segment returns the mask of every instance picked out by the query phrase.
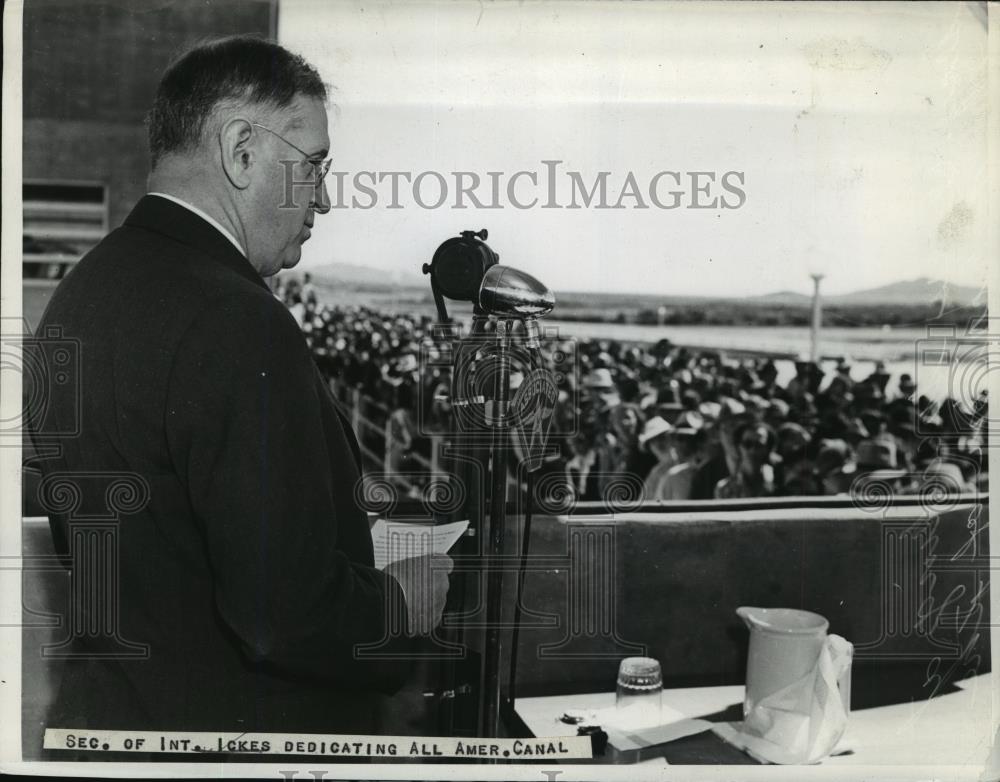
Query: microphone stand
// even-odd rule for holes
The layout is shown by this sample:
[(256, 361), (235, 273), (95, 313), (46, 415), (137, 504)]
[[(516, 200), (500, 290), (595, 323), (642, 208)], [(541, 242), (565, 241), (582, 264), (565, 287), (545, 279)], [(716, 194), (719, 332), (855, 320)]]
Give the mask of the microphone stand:
[[(528, 469), (526, 506), (517, 571), (513, 626), (509, 638), (509, 675), (506, 698), (501, 697), (500, 665), (503, 649), (501, 628), (503, 572), (502, 565), (507, 528), (506, 509), (508, 456), (511, 448), (510, 438), (511, 416), (509, 397), (511, 334), (513, 320), (501, 318), (497, 322), (497, 372), (495, 378), (493, 408), (488, 401), (486, 421), (493, 427), (491, 462), (490, 547), (486, 562), (487, 584), (487, 632), (484, 663), (485, 681), (483, 704), (483, 736), (492, 738), (498, 735), (502, 708), (512, 717), (515, 704), (517, 655), (526, 565), (529, 551), (535, 466)], [(528, 345), (536, 349), (540, 346), (537, 324), (530, 318), (524, 321), (528, 334)]]
[(491, 486), (489, 525), (489, 547), (486, 560), (486, 616), (487, 630), (484, 654), (484, 683), (482, 720), (482, 732), (485, 737), (497, 737), (499, 728), (501, 699), (500, 686), (501, 632), (503, 571), (499, 565), (504, 553), (506, 518), (507, 471), (509, 444), (508, 402), (510, 374), (510, 360), (509, 356), (511, 321), (498, 318), (496, 326), (497, 350), (496, 358), (497, 366), (492, 404), (487, 403), (487, 421), (493, 428), (490, 466)]
[(529, 552), (534, 488), (534, 472), (528, 470), (526, 478), (526, 499), (517, 574), (517, 583), (514, 607), (514, 613), (511, 643), (508, 680), (507, 709), (512, 719), (516, 706), (516, 678), (519, 635), (522, 613), (522, 603), (524, 588), (526, 565)]
[[(451, 324), (444, 301), (445, 297), (474, 302), (471, 351), (477, 350), (475, 337), (485, 334), (488, 314), (497, 316), (492, 399), (484, 399), (485, 394), (476, 393), (475, 378), (468, 378), (474, 387), (463, 390), (459, 373), (467, 368), (461, 343), (454, 359), (453, 402), (454, 407), (483, 404), (484, 422), (490, 429), (490, 492), (488, 545), (483, 547), (486, 600), (486, 627), (481, 684), (480, 736), (495, 737), (499, 734), (501, 711), (500, 662), (503, 650), (501, 627), (502, 623), (508, 456), (510, 448), (510, 409), (511, 339), (514, 320), (527, 322), (530, 343), (537, 347), (537, 330), (534, 319), (551, 311), (555, 299), (545, 286), (526, 273), (498, 264), (499, 256), (485, 245), (486, 229), (479, 232), (464, 231), (460, 238), (449, 239), (439, 247), (430, 264), (424, 264), (423, 272), (431, 276), (432, 289), (441, 324)], [(525, 539), (519, 563), (517, 591), (520, 604), (527, 548)], [(511, 672), (516, 670), (516, 653), (512, 649)], [(525, 532), (530, 530), (530, 509)]]

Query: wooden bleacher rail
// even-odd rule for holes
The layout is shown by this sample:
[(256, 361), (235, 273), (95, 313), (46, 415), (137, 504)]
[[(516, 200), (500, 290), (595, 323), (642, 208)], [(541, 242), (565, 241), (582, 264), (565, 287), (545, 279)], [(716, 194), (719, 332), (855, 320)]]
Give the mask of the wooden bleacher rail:
[[(328, 382), (331, 392), (348, 417), (355, 432), (365, 465), (370, 469), (383, 473), (385, 477), (397, 481), (407, 492), (420, 490), (406, 475), (391, 472), (387, 444), (387, 429), (390, 410), (385, 404), (366, 394), (359, 388), (350, 386), (333, 376)], [(444, 440), (443, 433), (428, 433), (431, 446), (429, 459), (420, 453), (411, 452), (408, 459), (430, 475), (440, 472)], [(382, 441), (381, 453), (366, 444), (376, 437)]]

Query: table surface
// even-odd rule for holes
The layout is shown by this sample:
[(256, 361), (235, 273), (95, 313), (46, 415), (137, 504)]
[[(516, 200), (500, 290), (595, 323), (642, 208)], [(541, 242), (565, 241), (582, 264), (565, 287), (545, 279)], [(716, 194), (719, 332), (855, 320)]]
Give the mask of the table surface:
[[(852, 711), (847, 729), (834, 754), (821, 762), (823, 766), (872, 765), (924, 765), (985, 767), (992, 744), (992, 707), (991, 674), (987, 673), (955, 683), (958, 689), (926, 700)], [(576, 735), (575, 726), (562, 723), (559, 718), (565, 711), (573, 709), (592, 710), (613, 707), (615, 696), (613, 692), (517, 699), (516, 713), (535, 736), (548, 737)], [(745, 689), (742, 685), (664, 690), (663, 703), (688, 718), (699, 718), (715, 722), (739, 718)], [(731, 746), (717, 739), (715, 745), (706, 744), (701, 753), (717, 753), (716, 763), (733, 762)]]

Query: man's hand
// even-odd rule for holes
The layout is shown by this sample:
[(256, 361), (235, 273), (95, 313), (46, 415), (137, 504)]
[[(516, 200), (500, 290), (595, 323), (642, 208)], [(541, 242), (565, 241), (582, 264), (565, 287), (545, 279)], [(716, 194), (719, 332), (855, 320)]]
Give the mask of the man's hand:
[(442, 554), (432, 554), (401, 560), (387, 565), (385, 571), (399, 582), (404, 594), (407, 605), (408, 619), (408, 631), (410, 635), (429, 635), (440, 623), (449, 586), (448, 574), (453, 571), (453, 561), (449, 556)]

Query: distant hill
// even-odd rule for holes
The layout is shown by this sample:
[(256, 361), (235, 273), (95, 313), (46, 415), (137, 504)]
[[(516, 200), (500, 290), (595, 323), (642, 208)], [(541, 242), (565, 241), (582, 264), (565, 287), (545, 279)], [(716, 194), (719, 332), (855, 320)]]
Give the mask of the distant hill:
[(354, 264), (336, 262), (304, 269), (303, 273), (310, 273), (317, 284), (353, 289), (382, 290), (418, 287), (426, 287), (429, 292), (429, 278), (421, 274), (418, 270), (413, 272), (396, 270), (391, 271)]
[[(985, 304), (986, 291), (969, 286), (961, 286), (925, 277), (905, 280), (873, 288), (835, 295), (823, 295), (823, 301), (826, 306), (919, 305), (943, 301), (950, 306), (968, 306)], [(741, 299), (745, 303), (775, 306), (807, 307), (811, 305), (812, 296), (791, 291), (780, 291)]]
[[(924, 277), (844, 294), (822, 296), (825, 306), (929, 305), (943, 300), (948, 306), (967, 306), (986, 305), (986, 291), (975, 287), (958, 285)], [(560, 308), (578, 303), (592, 306), (599, 302), (609, 307), (621, 306), (644, 307), (696, 305), (719, 302), (733, 302), (743, 306), (806, 308), (811, 307), (812, 295), (784, 290), (761, 295), (735, 298), (703, 296), (679, 296), (673, 295), (563, 292), (555, 291)]]
[(951, 306), (971, 306), (986, 303), (986, 291), (975, 287), (958, 285), (925, 277), (921, 277), (911, 280), (901, 281), (878, 287), (835, 296), (824, 297), (824, 301), (829, 304), (846, 306), (888, 304), (926, 304), (942, 301)]
[(762, 305), (807, 307), (811, 305), (812, 298), (811, 296), (791, 291), (781, 291), (747, 298), (741, 300), (752, 304), (754, 303)]
[[(890, 305), (929, 305), (943, 300), (947, 306), (969, 306), (986, 305), (986, 291), (975, 287), (958, 285), (925, 277), (921, 277), (845, 294), (823, 296), (825, 307), (844, 307)], [(391, 271), (354, 264), (336, 262), (305, 269), (319, 286), (347, 291), (356, 290), (390, 292), (401, 292), (416, 289), (430, 293), (429, 278), (416, 269)], [(661, 295), (644, 293), (628, 294), (604, 292), (580, 292), (555, 290), (561, 311), (592, 308), (612, 310), (621, 309), (694, 306), (716, 302), (735, 301), (724, 297)], [(736, 300), (742, 306), (808, 308), (811, 304), (811, 295), (784, 290), (756, 296), (742, 297)]]

